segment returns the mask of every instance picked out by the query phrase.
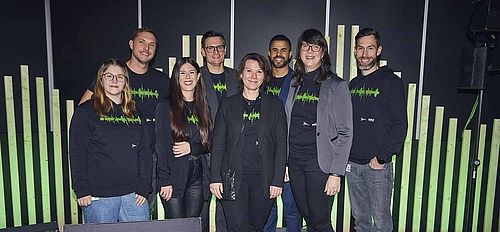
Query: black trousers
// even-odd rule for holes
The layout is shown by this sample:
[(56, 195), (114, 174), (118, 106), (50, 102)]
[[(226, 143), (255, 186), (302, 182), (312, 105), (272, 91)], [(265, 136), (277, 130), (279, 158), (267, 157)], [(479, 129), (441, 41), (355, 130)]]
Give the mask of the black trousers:
[(229, 232), (261, 231), (263, 231), (263, 229), (272, 206), (275, 200), (269, 198), (269, 188), (264, 190), (262, 188), (262, 183), (260, 174), (242, 174), (242, 176), (240, 188), (236, 194), (236, 201), (229, 201), (223, 200), (222, 204), (226, 218), (227, 228)]
[(201, 159), (196, 159), (194, 160), (190, 160), (188, 171), (188, 180), (183, 193), (181, 197), (173, 197), (166, 201), (162, 199), (162, 202), (165, 212), (167, 218), (176, 218), (197, 217), (201, 217), (202, 208), (204, 203), (203, 192), (203, 170), (202, 166)]
[(306, 221), (308, 227), (308, 231), (321, 232), (330, 232), (334, 231), (331, 222), (331, 211), (333, 203), (333, 196), (327, 196), (324, 190), (329, 175), (321, 171), (318, 163), (317, 156), (290, 156), (288, 164), (289, 169), (290, 182), (292, 187), (292, 191), (299, 210)]

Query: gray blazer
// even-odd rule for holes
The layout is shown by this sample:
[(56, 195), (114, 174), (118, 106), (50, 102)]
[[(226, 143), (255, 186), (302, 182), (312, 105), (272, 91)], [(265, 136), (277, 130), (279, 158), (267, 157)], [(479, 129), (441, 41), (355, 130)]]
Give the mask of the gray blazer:
[[(324, 173), (342, 175), (344, 175), (347, 164), (353, 137), (353, 126), (351, 96), (348, 86), (348, 82), (334, 75), (321, 83), (317, 111), (316, 138), (318, 157), (318, 162), (321, 169)], [(297, 87), (290, 86), (290, 89), (285, 106), (285, 110), (287, 115), (288, 129), (290, 128), (291, 114), (293, 107), (295, 96), (301, 86)], [(295, 78), (291, 81), (291, 85), (295, 82)]]
[[(207, 101), (210, 109), (212, 122), (215, 122), (215, 117), (220, 104), (218, 101), (216, 93), (213, 88), (213, 84), (208, 68), (205, 66), (201, 67), (201, 72), (205, 86), (206, 93), (207, 97)], [(232, 96), (239, 92), (240, 81), (237, 75), (236, 70), (226, 67), (224, 67), (225, 79), (226, 79), (227, 89), (226, 97)]]

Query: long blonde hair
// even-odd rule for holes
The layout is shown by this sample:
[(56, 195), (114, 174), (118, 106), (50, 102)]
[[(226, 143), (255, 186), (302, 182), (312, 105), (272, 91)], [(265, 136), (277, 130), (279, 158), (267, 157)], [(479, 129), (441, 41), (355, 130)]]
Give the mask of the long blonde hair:
[(108, 59), (102, 63), (98, 71), (94, 87), (94, 92), (92, 96), (93, 104), (93, 108), (97, 114), (101, 115), (105, 115), (111, 110), (113, 105), (111, 100), (106, 96), (103, 83), (103, 75), (109, 66), (113, 65), (117, 66), (121, 68), (124, 74), (125, 78), (125, 84), (122, 93), (121, 97), (122, 103), (122, 110), (124, 114), (128, 117), (133, 117), (136, 110), (135, 102), (132, 97), (130, 88), (128, 71), (124, 63), (121, 62), (116, 59)]

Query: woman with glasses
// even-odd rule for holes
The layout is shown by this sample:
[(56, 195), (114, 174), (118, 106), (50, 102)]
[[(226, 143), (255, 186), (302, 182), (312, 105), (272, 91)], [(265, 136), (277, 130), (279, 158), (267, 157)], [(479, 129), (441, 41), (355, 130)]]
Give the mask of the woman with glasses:
[[(285, 113), (280, 100), (261, 91), (262, 87), (268, 82), (270, 74), (270, 68), (266, 58), (258, 54), (253, 53), (245, 56), (241, 62), (238, 71), (238, 75), (243, 84), (243, 91), (224, 100), (217, 113), (214, 131), (214, 143), (212, 152), (211, 167), (210, 190), (218, 199), (222, 199), (222, 205), (225, 213), (228, 231), (236, 232), (245, 231), (262, 231), (274, 201), (281, 193), (283, 184), (286, 159), (286, 142), (287, 134)], [(235, 184), (230, 184), (233, 179)]]
[(136, 108), (131, 96), (127, 69), (124, 64), (114, 59), (110, 59), (104, 62), (99, 68), (91, 99), (78, 106), (71, 121), (70, 132), (70, 158), (73, 189), (77, 196), (79, 206), (83, 209), (85, 223), (106, 223), (149, 220), (149, 211), (147, 197), (151, 190), (151, 167), (152, 162), (150, 141), (140, 113)]
[(330, 218), (334, 195), (340, 191), (341, 179), (345, 172), (352, 141), (352, 109), (348, 82), (338, 77), (330, 70), (331, 66), (327, 43), (323, 35), (318, 30), (310, 29), (303, 32), (298, 41), (297, 49), (298, 53), (295, 68), (296, 75), (292, 81), (285, 107), (288, 119), (289, 133), (289, 150), (288, 167), (291, 186), (298, 207), (308, 226), (309, 231), (333, 231)]
[(173, 69), (170, 81), (168, 98), (159, 104), (157, 109), (155, 129), (156, 139), (156, 147), (158, 158), (158, 179), (159, 193), (168, 219), (169, 218), (202, 217), (202, 220), (208, 220), (208, 215), (201, 215), (204, 200), (208, 198), (208, 155), (211, 145), (211, 140), (210, 136), (211, 124), (209, 109), (205, 97), (205, 88), (198, 64), (191, 58), (185, 57), (178, 60)]

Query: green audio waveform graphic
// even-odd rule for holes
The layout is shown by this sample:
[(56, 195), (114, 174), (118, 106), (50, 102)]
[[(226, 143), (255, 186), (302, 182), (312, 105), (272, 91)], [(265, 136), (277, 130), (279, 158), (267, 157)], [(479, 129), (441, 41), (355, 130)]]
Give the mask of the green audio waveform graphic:
[(243, 119), (246, 120), (253, 122), (255, 120), (261, 119), (260, 118), (260, 112), (257, 112), (253, 111), (249, 113), (247, 113), (246, 110), (243, 114)]
[(142, 87), (138, 89), (132, 88), (131, 90), (131, 94), (136, 97), (142, 99), (140, 100), (144, 100), (144, 98), (154, 98), (158, 99), (160, 94), (159, 94), (158, 90), (144, 88), (141, 86)]
[(190, 114), (192, 115), (188, 115), (187, 118), (187, 122), (192, 124), (194, 125), (198, 125), (199, 120), (197, 116), (198, 115)]
[(380, 93), (379, 89), (377, 88), (369, 88), (362, 87), (358, 88), (354, 88), (351, 90), (351, 94), (353, 95), (357, 95), (360, 97), (377, 97)]
[(277, 87), (269, 86), (266, 89), (266, 93), (271, 95), (278, 96), (279, 96), (281, 89), (282, 88), (275, 86)]
[(301, 94), (298, 94), (296, 97), (296, 101), (302, 101), (304, 103), (308, 102), (306, 103), (316, 102), (320, 99), (319, 98), (316, 94), (309, 94), (308, 91), (305, 92)]
[(135, 124), (135, 123), (140, 124), (143, 122), (139, 116), (134, 117), (116, 116), (100, 116), (99, 119), (100, 121), (116, 123), (123, 123), (127, 125), (130, 123)]
[(227, 88), (226, 83), (223, 83), (219, 82), (215, 84), (214, 83), (213, 87), (216, 92), (220, 92), (221, 93), (227, 91)]

